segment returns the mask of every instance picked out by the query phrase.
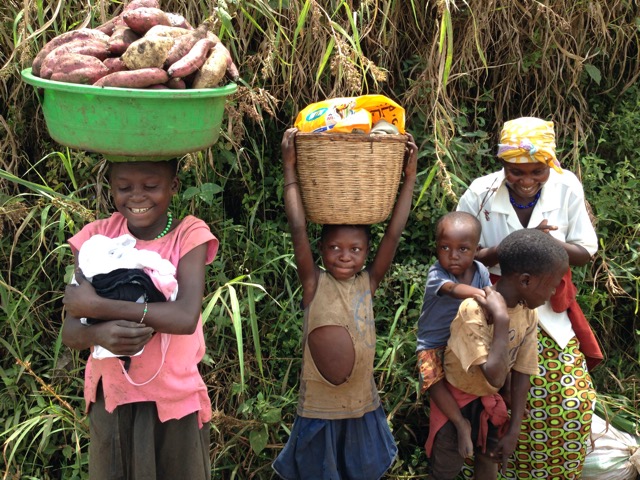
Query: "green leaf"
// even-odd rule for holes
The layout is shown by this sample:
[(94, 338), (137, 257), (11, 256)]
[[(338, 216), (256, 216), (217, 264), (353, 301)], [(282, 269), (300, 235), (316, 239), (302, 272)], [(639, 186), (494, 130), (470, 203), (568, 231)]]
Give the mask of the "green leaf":
[(317, 83), (319, 82), (323, 71), (328, 63), (334, 47), (335, 45), (335, 41), (334, 37), (331, 37), (326, 47), (322, 60), (319, 64), (315, 79)]
[(259, 454), (266, 447), (268, 439), (268, 434), (264, 426), (256, 430), (251, 431), (249, 437), (251, 447), (254, 453)]
[(183, 199), (185, 200), (189, 200), (191, 199), (198, 194), (199, 190), (199, 188), (194, 186), (191, 186), (186, 189), (182, 194)]
[(184, 200), (190, 200), (196, 196), (202, 200), (209, 205), (212, 205), (214, 197), (218, 194), (224, 190), (220, 185), (213, 183), (203, 183), (200, 187), (192, 186), (187, 188), (182, 195)]
[(591, 78), (594, 81), (599, 85), (600, 85), (601, 79), (601, 73), (599, 69), (595, 66), (591, 64), (583, 64), (585, 70)]
[(281, 408), (273, 408), (268, 410), (261, 415), (261, 420), (268, 424), (273, 424), (277, 423), (281, 421)]
[(201, 191), (201, 196), (203, 200), (209, 204), (211, 204), (215, 195), (223, 191), (223, 189), (221, 186), (214, 183), (203, 183), (200, 189)]
[(231, 308), (231, 316), (233, 328), (235, 332), (239, 360), (240, 378), (242, 389), (244, 391), (245, 383), (244, 354), (243, 346), (242, 325), (241, 319), (240, 308), (236, 289), (233, 286), (228, 284), (227, 287), (229, 292)]

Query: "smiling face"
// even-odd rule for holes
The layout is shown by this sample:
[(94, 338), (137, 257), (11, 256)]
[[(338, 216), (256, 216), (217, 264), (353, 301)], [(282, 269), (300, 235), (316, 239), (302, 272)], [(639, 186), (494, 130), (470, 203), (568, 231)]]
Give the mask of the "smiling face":
[(531, 200), (540, 191), (544, 184), (548, 181), (550, 173), (550, 167), (542, 162), (528, 163), (510, 163), (503, 160), (503, 164), (507, 185), (516, 197), (523, 202)]
[(167, 213), (172, 197), (178, 190), (178, 180), (172, 167), (169, 162), (124, 162), (111, 165), (110, 180), (111, 193), (116, 210), (126, 218), (128, 228), (132, 235), (140, 239), (149, 240), (154, 238), (163, 231), (167, 223)]
[(474, 257), (478, 247), (479, 233), (473, 224), (467, 222), (444, 219), (438, 226), (436, 245), (438, 261), (444, 269), (462, 280), (465, 273), (473, 264)]
[(320, 251), (324, 266), (329, 273), (335, 278), (339, 280), (347, 280), (362, 270), (364, 266), (369, 250), (369, 240), (365, 229), (355, 226), (337, 226), (327, 231), (320, 243)]

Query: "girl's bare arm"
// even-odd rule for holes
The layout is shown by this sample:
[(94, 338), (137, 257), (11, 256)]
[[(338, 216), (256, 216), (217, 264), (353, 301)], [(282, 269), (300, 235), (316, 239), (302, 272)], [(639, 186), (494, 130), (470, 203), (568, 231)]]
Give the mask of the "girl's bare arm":
[(373, 294), (384, 276), (390, 267), (411, 209), (414, 185), (415, 185), (417, 169), (417, 157), (418, 149), (411, 134), (407, 134), (409, 139), (405, 156), (404, 172), (404, 176), (401, 188), (390, 220), (373, 261), (367, 268), (369, 272), (370, 276), (371, 293)]
[[(194, 332), (201, 312), (205, 280), (204, 281), (207, 244), (202, 244), (191, 250), (180, 259), (177, 270), (178, 293), (175, 301), (166, 302), (148, 303), (146, 315), (144, 311), (144, 304), (128, 301), (116, 300), (100, 297), (90, 283), (82, 278), (81, 272), (77, 272), (76, 276), (79, 280), (80, 286), (68, 285), (63, 299), (68, 315), (72, 318), (86, 317), (99, 319), (104, 321), (121, 320), (143, 324), (153, 328), (157, 332), (176, 334), (190, 334)], [(81, 329), (84, 335), (89, 333)]]
[[(92, 325), (83, 325), (78, 317), (71, 315), (67, 309), (61, 332), (62, 342), (71, 349), (84, 350), (96, 345), (101, 345), (116, 354), (123, 355), (132, 355), (138, 352), (152, 337), (153, 329), (143, 324), (122, 320), (103, 322)], [(76, 271), (78, 266), (76, 257)], [(72, 293), (77, 293), (73, 288)], [(67, 298), (65, 293), (65, 302)]]
[(284, 174), (284, 197), (285, 209), (292, 238), (295, 259), (299, 277), (303, 290), (303, 306), (309, 305), (315, 294), (319, 271), (315, 263), (307, 232), (306, 218), (297, 178), (296, 169), (295, 135), (298, 129), (293, 128), (286, 130), (281, 143)]

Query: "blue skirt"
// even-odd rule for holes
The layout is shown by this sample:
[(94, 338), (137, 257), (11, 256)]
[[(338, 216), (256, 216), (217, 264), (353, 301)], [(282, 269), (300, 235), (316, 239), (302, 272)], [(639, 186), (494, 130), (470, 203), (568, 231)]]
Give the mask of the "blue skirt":
[(392, 464), (397, 454), (397, 448), (382, 406), (375, 410), (367, 413), (363, 417), (337, 420), (316, 419), (297, 416), (294, 422), (289, 440), (272, 465), (277, 474), (285, 480), (309, 479), (320, 480), (376, 480), (381, 478)]

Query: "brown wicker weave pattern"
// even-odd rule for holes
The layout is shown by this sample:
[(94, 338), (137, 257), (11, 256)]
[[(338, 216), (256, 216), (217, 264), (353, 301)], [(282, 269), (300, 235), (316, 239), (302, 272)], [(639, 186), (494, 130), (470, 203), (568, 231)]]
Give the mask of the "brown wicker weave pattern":
[(382, 222), (387, 219), (393, 207), (397, 193), (402, 170), (407, 137), (403, 135), (377, 135), (347, 134), (299, 133), (295, 136), (298, 181), (307, 219), (312, 222), (322, 224), (370, 224)]

